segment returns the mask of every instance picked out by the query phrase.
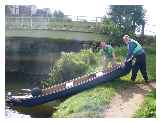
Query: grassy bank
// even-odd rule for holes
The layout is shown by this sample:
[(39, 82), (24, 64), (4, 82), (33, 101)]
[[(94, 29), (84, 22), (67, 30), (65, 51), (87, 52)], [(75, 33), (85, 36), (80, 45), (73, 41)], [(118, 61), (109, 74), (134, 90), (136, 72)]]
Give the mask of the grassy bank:
[[(119, 88), (121, 89), (125, 89), (126, 88), (130, 85), (133, 85), (134, 83), (130, 81), (130, 78), (131, 74), (127, 74), (129, 75), (124, 76), (109, 83), (107, 83), (103, 84), (91, 89), (85, 91), (75, 95), (67, 99), (63, 102), (57, 107), (57, 110), (54, 114), (53, 112), (53, 117), (103, 117), (103, 115), (102, 114), (105, 108), (103, 107), (108, 105), (111, 99)], [(155, 49), (147, 48), (146, 47), (147, 61), (147, 68), (150, 81), (151, 80), (155, 80), (156, 78), (156, 62), (155, 64), (156, 58), (155, 53)], [(126, 48), (122, 47), (123, 48), (117, 48), (116, 50), (117, 60), (123, 60), (126, 53), (127, 52)], [(143, 83), (142, 77), (141, 76), (139, 72), (135, 83)]]
[(85, 91), (71, 97), (67, 99), (63, 102), (57, 107), (57, 111), (54, 113), (53, 114), (52, 118), (59, 117), (74, 117), (72, 118), (81, 117), (91, 117), (89, 118), (97, 117), (99, 117), (97, 118), (105, 116), (102, 114), (105, 109), (107, 109), (107, 106), (110, 102), (112, 98), (115, 94), (117, 89), (124, 88), (124, 89), (130, 85), (134, 85), (131, 82), (119, 79), (118, 79), (116, 80), (115, 80), (111, 83), (107, 82), (109, 83), (102, 84), (96, 87)]
[(101, 111), (104, 109), (103, 106), (104, 105), (107, 103), (109, 103), (111, 99), (115, 92), (111, 85), (109, 85), (105, 84), (97, 87), (90, 90), (88, 90), (73, 96), (66, 100), (61, 104), (60, 105), (57, 109), (58, 109), (57, 112), (54, 113), (53, 117), (100, 117), (101, 115)]
[(140, 109), (136, 111), (135, 116), (136, 117), (141, 117), (145, 118), (148, 117), (146, 118), (151, 117), (156, 117), (156, 90), (152, 90), (154, 91), (149, 92), (147, 96), (145, 96), (144, 102), (140, 107)]

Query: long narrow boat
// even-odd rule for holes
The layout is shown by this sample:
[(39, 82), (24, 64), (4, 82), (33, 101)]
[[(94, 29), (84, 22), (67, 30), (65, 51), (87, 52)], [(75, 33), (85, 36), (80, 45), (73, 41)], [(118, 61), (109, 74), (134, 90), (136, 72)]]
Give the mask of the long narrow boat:
[(103, 70), (103, 71), (90, 74), (79, 77), (62, 83), (54, 85), (44, 89), (42, 89), (42, 94), (38, 96), (31, 96), (27, 98), (16, 98), (12, 97), (8, 98), (7, 103), (14, 106), (32, 107), (33, 106), (46, 103), (60, 98), (64, 98), (80, 92), (87, 89), (91, 88), (99, 84), (111, 81), (115, 79), (125, 75), (129, 73), (131, 69), (132, 63), (131, 59), (130, 61), (120, 65), (117, 65), (109, 69)]

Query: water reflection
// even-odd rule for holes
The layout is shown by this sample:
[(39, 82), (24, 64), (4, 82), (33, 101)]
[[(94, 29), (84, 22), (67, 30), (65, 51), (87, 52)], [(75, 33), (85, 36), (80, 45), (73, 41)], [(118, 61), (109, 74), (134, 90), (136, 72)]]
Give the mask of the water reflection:
[(31, 116), (30, 115), (22, 114), (15, 110), (14, 110), (8, 106), (6, 106), (5, 109), (5, 117), (8, 118), (31, 118)]
[(7, 118), (48, 118), (52, 117), (53, 112), (57, 109), (54, 108), (61, 102), (59, 101), (52, 101), (54, 102), (47, 103), (45, 104), (32, 107), (10, 107), (6, 105), (5, 112), (6, 119)]
[[(21, 89), (31, 89), (36, 86), (40, 85), (40, 81), (44, 80), (48, 78), (48, 73), (50, 72), (50, 68), (54, 65), (55, 61), (59, 59), (61, 52), (80, 51), (83, 47), (83, 43), (82, 45), (79, 41), (77, 42), (69, 42), (65, 43), (59, 42), (54, 42), (45, 40), (38, 38), (39, 39), (33, 38), (29, 38), (21, 37), (23, 38), (18, 38), (14, 37), (16, 38), (6, 38), (5, 49), (5, 83), (6, 100), (8, 92), (11, 92), (11, 94), (16, 96), (19, 95), (25, 95), (26, 91)], [(7, 118), (30, 118), (34, 117), (39, 118), (47, 118), (51, 117), (56, 107), (62, 100), (60, 101), (55, 101), (34, 107), (28, 108), (16, 107), (9, 107), (6, 103), (5, 114)]]
[[(40, 105), (33, 107), (18, 107), (10, 106), (6, 104), (5, 110), (5, 114), (6, 118), (50, 118), (55, 110), (56, 106), (60, 104), (58, 103), (61, 103), (60, 99), (59, 101), (57, 100), (58, 101), (54, 101), (41, 105)], [(29, 86), (27, 82), (18, 82), (20, 83), (12, 82), (7, 82), (6, 89), (6, 101), (8, 96), (8, 95), (17, 96), (23, 96), (28, 94), (29, 93), (29, 89), (23, 89), (27, 86)]]

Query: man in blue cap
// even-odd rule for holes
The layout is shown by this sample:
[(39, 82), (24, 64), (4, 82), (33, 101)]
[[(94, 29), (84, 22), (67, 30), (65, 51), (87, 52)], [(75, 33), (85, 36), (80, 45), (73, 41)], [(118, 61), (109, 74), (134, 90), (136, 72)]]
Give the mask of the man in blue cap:
[(129, 37), (128, 35), (124, 35), (123, 38), (124, 43), (127, 44), (128, 48), (128, 54), (126, 60), (127, 60), (132, 57), (134, 57), (136, 59), (135, 63), (132, 68), (132, 73), (131, 80), (134, 81), (135, 81), (137, 74), (138, 70), (140, 70), (146, 83), (148, 83), (148, 78), (146, 68), (146, 57), (145, 52), (141, 45), (136, 41), (130, 38)]

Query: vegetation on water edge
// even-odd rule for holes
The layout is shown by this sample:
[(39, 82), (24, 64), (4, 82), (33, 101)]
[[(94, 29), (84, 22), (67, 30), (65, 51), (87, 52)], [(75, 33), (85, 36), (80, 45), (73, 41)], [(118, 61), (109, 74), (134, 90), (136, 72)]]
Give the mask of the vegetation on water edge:
[(90, 50), (82, 50), (78, 53), (71, 52), (69, 53), (62, 53), (60, 58), (51, 69), (51, 72), (49, 74), (49, 79), (47, 81), (43, 81), (44, 84), (47, 85), (59, 83), (75, 78), (76, 78), (83, 75), (87, 73), (94, 72), (96, 68), (99, 64), (100, 57), (99, 53), (94, 53)]

